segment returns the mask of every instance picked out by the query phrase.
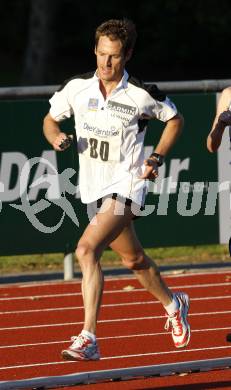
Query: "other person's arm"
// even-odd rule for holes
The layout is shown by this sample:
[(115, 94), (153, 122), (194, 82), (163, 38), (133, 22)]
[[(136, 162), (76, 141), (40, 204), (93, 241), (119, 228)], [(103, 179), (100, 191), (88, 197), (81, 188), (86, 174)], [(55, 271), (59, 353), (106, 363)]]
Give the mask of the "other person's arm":
[(231, 101), (231, 87), (227, 87), (229, 88), (226, 88), (222, 91), (221, 96), (218, 103), (217, 110), (215, 118), (213, 122), (212, 128), (207, 138), (207, 148), (211, 153), (217, 151), (221, 143), (222, 137), (226, 126), (231, 126), (231, 111), (229, 110), (228, 109), (230, 105)]

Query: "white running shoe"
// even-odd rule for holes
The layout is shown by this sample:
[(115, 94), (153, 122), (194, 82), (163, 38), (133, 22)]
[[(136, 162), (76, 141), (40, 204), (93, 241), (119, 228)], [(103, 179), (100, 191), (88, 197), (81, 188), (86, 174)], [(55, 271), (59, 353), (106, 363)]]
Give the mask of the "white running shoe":
[(97, 342), (86, 336), (81, 334), (77, 335), (79, 336), (74, 336), (70, 339), (74, 342), (73, 343), (67, 350), (63, 350), (61, 354), (64, 360), (99, 360), (100, 358), (100, 354)]
[(187, 321), (187, 317), (189, 308), (189, 296), (183, 292), (179, 292), (174, 295), (177, 300), (178, 300), (179, 304), (179, 310), (174, 313), (174, 314), (170, 316), (167, 314), (168, 319), (167, 320), (165, 325), (165, 329), (168, 330), (170, 326), (172, 329), (172, 337), (176, 348), (181, 348), (187, 346), (189, 342), (190, 338), (190, 327)]

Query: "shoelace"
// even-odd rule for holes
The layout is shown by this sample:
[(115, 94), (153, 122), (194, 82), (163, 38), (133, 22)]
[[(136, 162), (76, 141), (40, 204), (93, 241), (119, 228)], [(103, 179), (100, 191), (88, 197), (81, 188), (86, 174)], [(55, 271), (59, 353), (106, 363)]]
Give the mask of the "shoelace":
[(168, 316), (164, 329), (165, 328), (167, 331), (171, 325), (173, 330), (174, 335), (178, 336), (182, 334), (182, 326), (181, 322), (179, 318), (178, 312), (177, 312), (172, 316)]
[(82, 347), (86, 340), (82, 335), (78, 335), (80, 336), (73, 336), (71, 337), (71, 341), (73, 341), (73, 343), (72, 347), (78, 348)]

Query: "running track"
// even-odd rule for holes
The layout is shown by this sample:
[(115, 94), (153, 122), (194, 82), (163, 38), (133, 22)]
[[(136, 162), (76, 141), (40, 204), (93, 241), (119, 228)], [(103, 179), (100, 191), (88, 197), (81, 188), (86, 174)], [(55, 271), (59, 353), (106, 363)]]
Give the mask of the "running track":
[[(70, 345), (70, 337), (79, 333), (82, 328), (83, 312), (80, 281), (66, 282), (33, 283), (4, 285), (0, 287), (0, 381), (5, 381), (47, 376), (53, 376), (116, 368), (120, 368), (226, 357), (231, 357), (231, 343), (226, 343), (226, 334), (231, 332), (231, 270), (219, 272), (175, 274), (164, 275), (167, 284), (174, 291), (186, 291), (191, 299), (189, 319), (192, 330), (191, 343), (183, 350), (174, 349), (170, 333), (164, 330), (165, 318), (162, 306), (131, 277), (106, 279), (102, 306), (98, 326), (98, 337), (102, 358), (99, 362), (67, 362), (60, 359), (60, 351)], [(226, 369), (182, 375), (157, 378), (136, 379), (119, 383), (96, 384), (83, 386), (84, 389), (116, 389), (120, 388), (133, 389), (187, 389), (191, 390), (208, 389), (231, 389), (231, 369)]]

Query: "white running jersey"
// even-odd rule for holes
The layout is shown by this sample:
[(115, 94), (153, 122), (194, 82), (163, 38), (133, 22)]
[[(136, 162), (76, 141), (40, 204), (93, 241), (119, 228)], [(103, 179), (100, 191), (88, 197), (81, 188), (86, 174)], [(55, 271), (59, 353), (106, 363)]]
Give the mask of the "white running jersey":
[(178, 114), (175, 105), (154, 86), (147, 92), (141, 83), (129, 77), (125, 70), (123, 77), (118, 85), (105, 100), (99, 88), (99, 80), (95, 72), (74, 78), (69, 81), (56, 92), (50, 100), (50, 114), (55, 121), (59, 122), (74, 115), (78, 147), (80, 169), (79, 174), (79, 184), (82, 203), (89, 203), (112, 193), (117, 193), (122, 196), (130, 199), (139, 204), (143, 204), (144, 198), (147, 188), (147, 181), (140, 178), (144, 170), (144, 140), (148, 119), (155, 118), (165, 122)]

